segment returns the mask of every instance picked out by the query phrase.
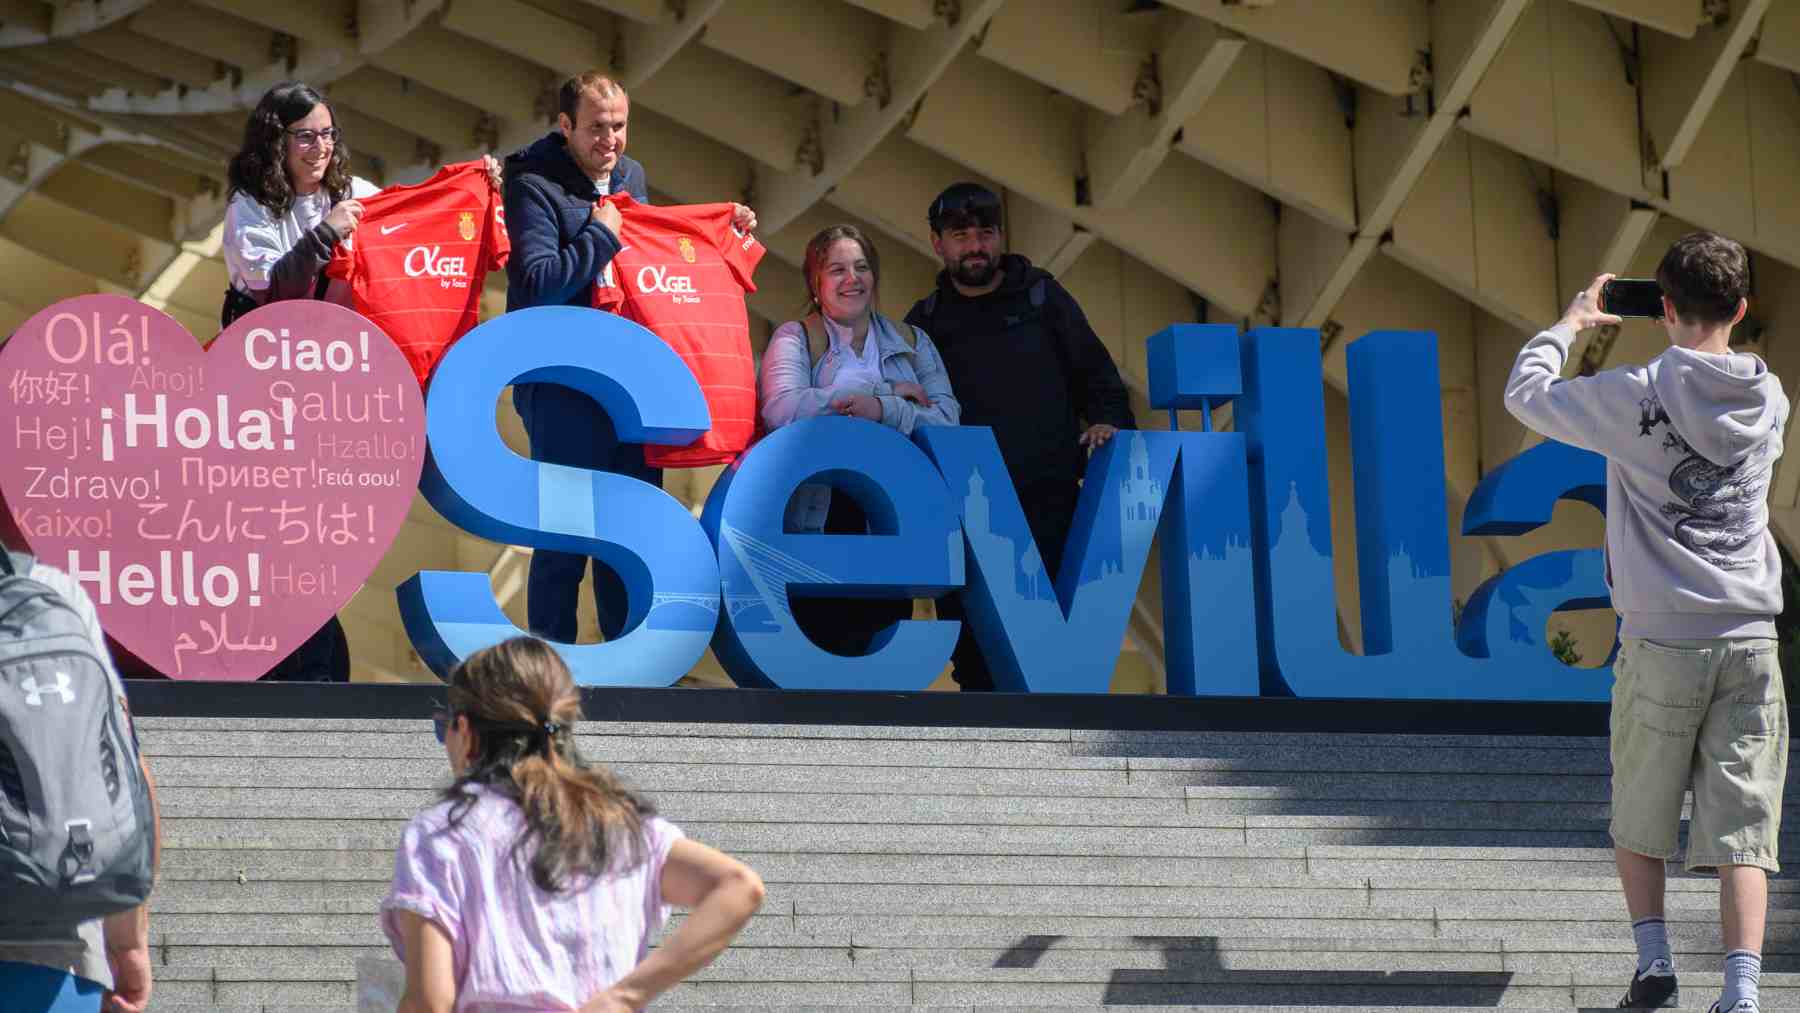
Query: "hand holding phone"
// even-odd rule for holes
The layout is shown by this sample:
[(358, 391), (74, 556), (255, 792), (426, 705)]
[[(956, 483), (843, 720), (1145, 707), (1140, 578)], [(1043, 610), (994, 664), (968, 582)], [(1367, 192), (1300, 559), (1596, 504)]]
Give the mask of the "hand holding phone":
[(1659, 319), (1663, 317), (1662, 292), (1657, 280), (1621, 279), (1614, 278), (1604, 283), (1601, 294), (1600, 307), (1606, 313), (1620, 317)]
[(1602, 290), (1615, 279), (1611, 274), (1601, 274), (1585, 289), (1572, 299), (1559, 323), (1578, 332), (1606, 324), (1620, 322), (1621, 318), (1602, 306)]

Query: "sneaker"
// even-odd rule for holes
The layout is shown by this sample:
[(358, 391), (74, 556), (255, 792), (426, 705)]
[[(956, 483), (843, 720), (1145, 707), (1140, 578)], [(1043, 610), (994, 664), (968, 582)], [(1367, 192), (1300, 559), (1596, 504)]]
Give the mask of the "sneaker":
[[(1656, 1009), (1677, 1007), (1679, 999), (1677, 980), (1672, 966), (1666, 961), (1658, 959), (1652, 962), (1648, 968), (1634, 976), (1623, 999), (1617, 1004), (1620, 1009)], [(1740, 1013), (1735, 1007), (1730, 1013)], [(1753, 1009), (1749, 1013), (1761, 1013)]]
[(1757, 1000), (1747, 999), (1740, 999), (1728, 1010), (1724, 1010), (1716, 1000), (1712, 1005), (1708, 1013), (1762, 1013)]

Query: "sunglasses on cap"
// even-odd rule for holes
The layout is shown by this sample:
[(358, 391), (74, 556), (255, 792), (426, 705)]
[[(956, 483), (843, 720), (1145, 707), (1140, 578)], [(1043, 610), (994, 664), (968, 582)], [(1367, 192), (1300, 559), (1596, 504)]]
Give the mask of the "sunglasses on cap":
[(928, 220), (935, 228), (949, 218), (961, 219), (966, 217), (984, 225), (998, 225), (1002, 206), (999, 197), (992, 191), (977, 184), (967, 183), (954, 185), (943, 192), (933, 202), (928, 212)]

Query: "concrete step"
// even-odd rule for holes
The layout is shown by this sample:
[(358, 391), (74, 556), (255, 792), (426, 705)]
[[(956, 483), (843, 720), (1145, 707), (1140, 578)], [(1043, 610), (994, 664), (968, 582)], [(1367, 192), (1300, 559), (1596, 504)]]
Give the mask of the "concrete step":
[[(1166, 826), (1281, 828), (1555, 831), (1604, 832), (1610, 813), (1605, 803), (1545, 802), (1416, 802), (1296, 798), (1092, 797), (846, 793), (667, 791), (654, 796), (660, 811), (683, 822), (800, 822), (804, 823), (1030, 825), (1134, 827)], [(172, 818), (243, 817), (267, 819), (335, 819), (405, 818), (441, 800), (439, 791), (367, 788), (324, 789), (174, 788), (163, 793), (164, 812)]]
[[(691, 836), (745, 858), (770, 886), (764, 909), (720, 960), (653, 1009), (1091, 1009), (1103, 1004), (1201, 1010), (1543, 1009), (1616, 1003), (1633, 953), (1604, 828), (1609, 787), (1603, 740), (1435, 736), (1330, 736), (592, 723), (580, 727), (580, 746), (645, 792)], [(140, 726), (165, 802), (167, 845), (151, 927), (160, 965), (157, 1009), (351, 1009), (361, 963), (392, 961), (375, 914), (392, 873), (393, 848), (407, 819), (436, 800), (450, 773), (426, 721), (254, 722), (157, 718)], [(1668, 887), (1670, 929), (1690, 1004), (1710, 1002), (1721, 952), (1715, 881), (1677, 874)], [(1800, 879), (1774, 879), (1764, 994), (1772, 1003), (1800, 1001)]]
[[(1494, 739), (1450, 740), (1437, 748), (1396, 738), (1365, 737), (1365, 744), (1330, 736), (1306, 744), (1286, 737), (1212, 736), (1139, 745), (1049, 738), (1015, 740), (945, 738), (669, 737), (650, 734), (619, 734), (607, 726), (586, 722), (577, 731), (583, 755), (606, 762), (712, 763), (1100, 770), (1113, 769), (1152, 772), (1268, 770), (1292, 772), (1353, 771), (1365, 773), (1603, 776), (1608, 772), (1604, 741), (1574, 740), (1580, 745), (1543, 745), (1532, 738), (1504, 746)], [(441, 750), (422, 721), (415, 735), (391, 727), (359, 731), (321, 729), (295, 732), (290, 725), (255, 731), (239, 728), (162, 730), (147, 754), (219, 757), (362, 757), (392, 759), (441, 759)]]
[[(608, 765), (632, 787), (660, 799), (705, 785), (711, 793), (870, 795), (916, 795), (923, 778), (933, 796), (979, 796), (1077, 798), (1185, 798), (1193, 810), (1255, 813), (1314, 812), (1335, 807), (1351, 811), (1368, 803), (1403, 803), (1418, 807), (1428, 803), (1566, 805), (1582, 811), (1604, 813), (1611, 787), (1604, 776), (1545, 778), (1540, 776), (1375, 774), (1348, 776), (1277, 771), (1227, 771), (1150, 772), (1129, 770), (929, 769), (928, 777), (916, 768), (762, 764), (625, 762)], [(171, 802), (248, 797), (316, 805), (322, 792), (381, 791), (427, 801), (449, 784), (449, 771), (441, 760), (262, 758), (249, 765), (235, 758), (153, 757), (152, 770)], [(1800, 801), (1799, 778), (1788, 789), (1789, 802)]]
[[(1303, 878), (1289, 884), (1160, 887), (1111, 885), (1046, 887), (1041, 885), (973, 884), (769, 883), (764, 908), (805, 914), (935, 914), (1110, 915), (1137, 912), (1170, 916), (1215, 917), (1290, 914), (1299, 921), (1352, 916), (1449, 918), (1541, 915), (1569, 920), (1623, 920), (1626, 912), (1615, 891), (1446, 890), (1383, 888), (1347, 881), (1325, 886)], [(375, 913), (388, 885), (380, 881), (174, 881), (157, 890), (151, 906), (158, 913)], [(1716, 897), (1697, 891), (1670, 892), (1667, 906), (1675, 919), (1710, 918), (1716, 909)], [(1777, 922), (1800, 919), (1794, 894), (1781, 894), (1769, 917)]]
[[(681, 822), (803, 823), (1020, 825), (1134, 827), (1243, 826), (1236, 816), (1190, 811), (1190, 804), (1178, 795), (1160, 798), (1065, 798), (1049, 796), (970, 796), (866, 794), (689, 792), (664, 792), (653, 798), (659, 811)], [(172, 789), (164, 801), (165, 811), (174, 818), (242, 817), (266, 819), (405, 818), (441, 800), (438, 793), (373, 789), (317, 791), (283, 790), (260, 793), (255, 789)]]
[[(1182, 785), (1174, 783), (1133, 783), (1124, 768), (1069, 770), (1018, 768), (948, 768), (824, 766), (816, 764), (663, 763), (626, 761), (608, 763), (608, 767), (635, 789), (647, 792), (688, 791), (701, 784), (718, 791), (893, 793), (916, 792), (922, 776), (928, 777), (934, 795), (1049, 795), (1059, 797), (1182, 797)], [(344, 757), (332, 758), (261, 757), (251, 765), (231, 757), (152, 756), (149, 761), (160, 786), (287, 789), (362, 788), (440, 790), (451, 780), (443, 757), (405, 759)]]
[[(1109, 770), (1125, 770), (1125, 758), (1074, 754), (1068, 741), (1012, 741), (800, 739), (659, 739), (655, 737), (579, 734), (577, 739), (584, 756), (601, 761), (775, 763), (820, 765)], [(404, 760), (443, 759), (443, 748), (422, 723), (419, 735), (367, 732), (270, 730), (164, 731), (145, 744), (146, 756), (182, 755), (246, 759), (264, 757), (360, 757)]]
[(917, 979), (905, 982), (779, 982), (757, 983), (690, 981), (671, 989), (664, 1001), (673, 1004), (738, 1004), (788, 1007), (795, 1004), (874, 1005), (1019, 1005), (1038, 1009), (1054, 1005), (1140, 1005), (1148, 1003), (1289, 1003), (1345, 1009), (1371, 1005), (1466, 1004), (1509, 1007), (1570, 1005), (1573, 991), (1566, 979), (1549, 976), (1537, 979), (1501, 974), (1371, 974), (1359, 979), (1343, 973), (1327, 973), (1312, 981), (1293, 972), (1247, 973), (1222, 981), (1186, 980), (1195, 976), (1162, 972), (1122, 972), (1116, 979), (1103, 982), (1038, 982), (996, 979), (945, 981)]

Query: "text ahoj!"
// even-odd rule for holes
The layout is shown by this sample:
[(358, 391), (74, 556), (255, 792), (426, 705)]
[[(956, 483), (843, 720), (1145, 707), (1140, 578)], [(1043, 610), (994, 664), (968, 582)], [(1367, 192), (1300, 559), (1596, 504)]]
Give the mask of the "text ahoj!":
[(293, 650), (354, 594), (393, 541), (412, 503), (424, 449), (423, 403), (413, 371), (394, 344), (367, 320), (339, 306), (312, 300), (281, 301), (248, 313), (204, 347), (173, 318), (132, 299), (94, 294), (58, 303), (27, 319), (0, 350), (6, 418), (0, 492), (32, 551), (84, 584), (108, 632), (146, 663), (174, 679), (253, 680)]

